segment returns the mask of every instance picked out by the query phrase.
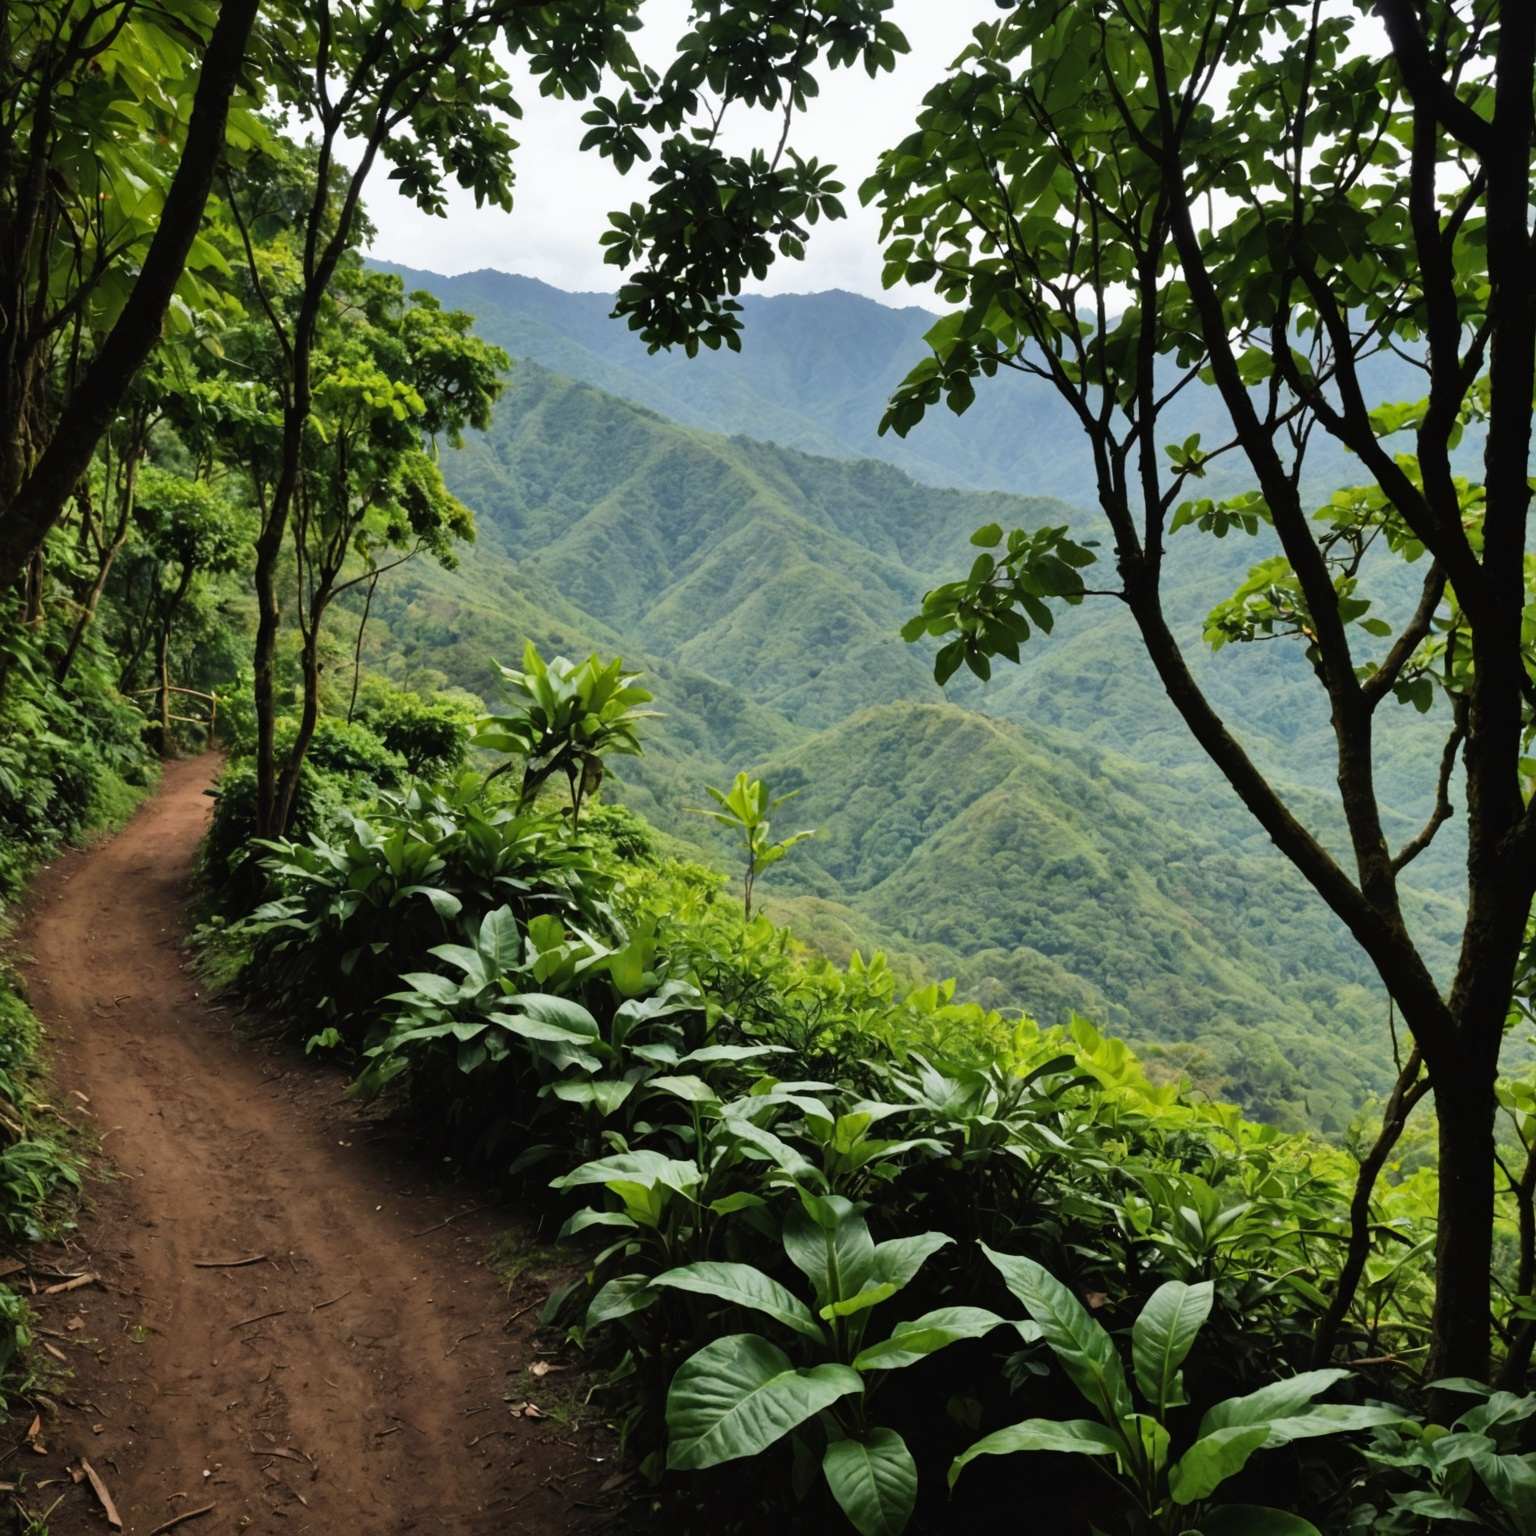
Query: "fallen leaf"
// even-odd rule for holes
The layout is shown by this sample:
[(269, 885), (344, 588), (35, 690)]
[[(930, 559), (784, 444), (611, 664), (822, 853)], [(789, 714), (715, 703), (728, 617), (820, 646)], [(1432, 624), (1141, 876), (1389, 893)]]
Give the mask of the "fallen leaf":
[(123, 1523), (111, 1496), (104, 1482), (87, 1459), (81, 1457), (80, 1466), (102, 1506), (108, 1522), (115, 1529), (122, 1529)]

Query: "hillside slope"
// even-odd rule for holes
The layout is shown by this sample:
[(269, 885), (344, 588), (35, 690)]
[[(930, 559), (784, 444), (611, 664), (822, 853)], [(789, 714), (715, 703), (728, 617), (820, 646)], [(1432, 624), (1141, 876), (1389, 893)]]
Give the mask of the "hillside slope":
[[(455, 573), (414, 565), (382, 587), (367, 651), (371, 662), (419, 684), (454, 683), (494, 698), (494, 660), (514, 660), (529, 636), (548, 652), (616, 651), (647, 673), (666, 717), (652, 729), (646, 757), (617, 765), (626, 796), (667, 829), (697, 839), (709, 832), (687, 809), (740, 767), (766, 768), (778, 786), (805, 788), (794, 817), (822, 830), (770, 883), (781, 915), (834, 950), (883, 944), (961, 980), (968, 993), (1056, 1018), (1076, 1007), (1141, 1041), (1193, 1047), (1196, 1066), (1262, 1113), (1338, 1125), (1363, 1087), (1380, 1085), (1384, 1018), (1360, 959), (1321, 904), (1303, 890), (1223, 784), (1181, 744), (1171, 710), (1140, 674), (1145, 667), (1113, 608), (1087, 605), (990, 690), (967, 678), (940, 704), (924, 654), (899, 642), (899, 624), (980, 522), (1072, 521), (1081, 515), (1051, 500), (926, 488), (885, 464), (817, 459), (779, 445), (707, 434), (526, 363), (517, 368), (490, 432), (444, 464), (453, 486), (479, 513), (480, 539)], [(1283, 762), (1311, 726), (1281, 709), (1259, 745)], [(1420, 927), (1446, 953), (1454, 905), (1421, 893)], [(1324, 803), (1298, 781), (1292, 794), (1326, 832)], [(1279, 665), (1273, 646), (1252, 664)]]

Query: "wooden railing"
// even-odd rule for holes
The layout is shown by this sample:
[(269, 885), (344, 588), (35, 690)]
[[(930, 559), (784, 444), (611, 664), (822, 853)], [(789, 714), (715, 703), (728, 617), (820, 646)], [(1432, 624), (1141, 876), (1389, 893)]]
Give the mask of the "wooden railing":
[(170, 712), (162, 707), (161, 719), (165, 720), (204, 726), (206, 730), (208, 744), (212, 744), (216, 730), (218, 694), (172, 685), (163, 690), (161, 686), (157, 685), (152, 687), (135, 691), (131, 697), (160, 696), (164, 693), (177, 694), (204, 701), (207, 706), (207, 716), (192, 716)]

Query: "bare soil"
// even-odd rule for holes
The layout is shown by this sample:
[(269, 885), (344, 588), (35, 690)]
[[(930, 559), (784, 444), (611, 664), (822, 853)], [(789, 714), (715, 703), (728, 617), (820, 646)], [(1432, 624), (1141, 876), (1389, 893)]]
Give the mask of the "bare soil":
[[(402, 1533), (569, 1533), (601, 1527), (620, 1486), (609, 1440), (559, 1406), (579, 1400), (575, 1374), (542, 1348), (533, 1324), (550, 1278), (533, 1265), (506, 1287), (489, 1264), (490, 1245), (510, 1221), (403, 1137), (344, 1098), (345, 1080), (284, 1046), (249, 1038), (232, 1013), (205, 996), (182, 948), (186, 902), (214, 759), (169, 764), (160, 790), (113, 841), (62, 858), (38, 879), (21, 942), (29, 994), (50, 1038), (53, 1102), (102, 1146), (77, 1234), (30, 1256), (34, 1317), (62, 1361), (44, 1390), (38, 1451), (22, 1440), (1, 1471), (35, 1513), (64, 1495), (49, 1523), (53, 1536), (110, 1529), (91, 1481), (71, 1481), (87, 1458), (119, 1511), (124, 1531), (141, 1536), (209, 1504), (213, 1510), (174, 1527), (181, 1536), (220, 1536), (230, 1532), (398, 1536)], [(40, 1294), (58, 1275), (98, 1276), (74, 1290)]]

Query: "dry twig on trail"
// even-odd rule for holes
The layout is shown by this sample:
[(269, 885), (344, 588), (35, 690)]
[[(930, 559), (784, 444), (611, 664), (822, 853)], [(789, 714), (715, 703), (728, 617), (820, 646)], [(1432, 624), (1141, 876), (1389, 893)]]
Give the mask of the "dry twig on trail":
[(241, 1328), (250, 1324), (286, 1315), (288, 1309), (279, 1309), (247, 1318), (230, 1325), (230, 1331)]
[(216, 1508), (216, 1503), (208, 1505), (176, 1515), (151, 1530), (146, 1536), (159, 1536), (186, 1522), (196, 1519), (211, 1512)]
[(419, 1238), (436, 1231), (462, 1218), (490, 1208), (484, 1205), (478, 1205), (459, 1212), (422, 1230), (408, 1234), (413, 1238)]
[(299, 1462), (309, 1461), (307, 1457), (286, 1447), (276, 1447), (262, 1448), (250, 1447), (249, 1450), (252, 1455), (278, 1457)]
[(353, 1287), (328, 1300), (313, 1305), (310, 1309), (312, 1313), (331, 1306), (353, 1293)]
[(44, 1288), (39, 1294), (49, 1296), (70, 1292), (88, 1285), (99, 1283), (100, 1277), (92, 1271), (76, 1275), (69, 1279)]
[(268, 1257), (265, 1253), (251, 1256), (227, 1260), (192, 1260), (193, 1266), (201, 1268), (230, 1268), (243, 1267), (262, 1262)]
[(109, 1524), (116, 1529), (122, 1529), (123, 1523), (107, 1486), (88, 1460), (82, 1456), (80, 1466), (102, 1506)]

